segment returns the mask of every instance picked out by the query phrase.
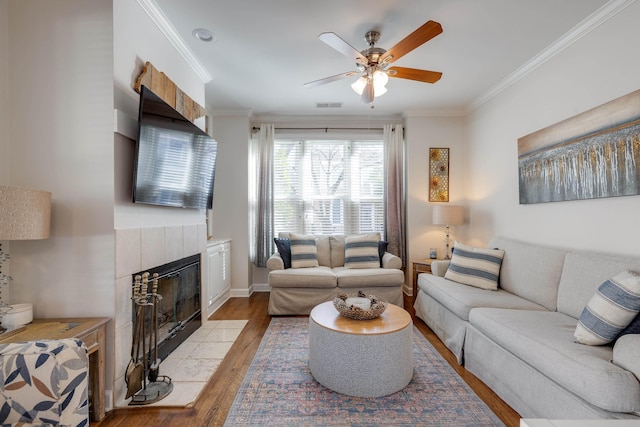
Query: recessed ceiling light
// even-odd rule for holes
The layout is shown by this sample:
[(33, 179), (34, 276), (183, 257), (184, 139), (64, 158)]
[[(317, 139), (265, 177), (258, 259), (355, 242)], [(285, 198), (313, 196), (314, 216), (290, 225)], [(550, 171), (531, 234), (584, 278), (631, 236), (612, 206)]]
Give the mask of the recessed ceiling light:
[(216, 40), (215, 36), (208, 30), (201, 28), (197, 28), (192, 31), (192, 33), (193, 37), (204, 42), (215, 42)]

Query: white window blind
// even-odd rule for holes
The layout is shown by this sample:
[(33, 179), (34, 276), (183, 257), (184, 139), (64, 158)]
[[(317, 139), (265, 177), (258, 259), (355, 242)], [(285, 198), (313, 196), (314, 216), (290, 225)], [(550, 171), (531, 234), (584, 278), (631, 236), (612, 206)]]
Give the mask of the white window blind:
[(352, 234), (370, 232), (378, 232), (384, 238), (384, 223), (383, 188), (384, 174), (382, 141), (324, 141), (320, 140), (282, 141), (276, 140), (274, 146), (274, 229), (276, 237), (280, 231), (289, 231), (312, 234)]

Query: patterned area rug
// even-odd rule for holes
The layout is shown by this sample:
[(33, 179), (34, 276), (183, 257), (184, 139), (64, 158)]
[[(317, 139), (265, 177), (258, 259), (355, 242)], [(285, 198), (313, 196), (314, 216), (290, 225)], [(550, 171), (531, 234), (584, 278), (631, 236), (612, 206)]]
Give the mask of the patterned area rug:
[(255, 357), (235, 398), (224, 426), (430, 426), (505, 426), (414, 327), (414, 377), (408, 386), (403, 390), (388, 396), (377, 398), (359, 398), (347, 396), (328, 390), (313, 379), (308, 366), (308, 318), (273, 318)]

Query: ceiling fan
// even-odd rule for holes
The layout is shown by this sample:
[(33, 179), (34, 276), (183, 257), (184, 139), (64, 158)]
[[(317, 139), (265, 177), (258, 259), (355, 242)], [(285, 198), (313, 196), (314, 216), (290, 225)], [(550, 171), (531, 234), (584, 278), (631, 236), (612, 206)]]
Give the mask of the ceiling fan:
[(342, 54), (354, 60), (356, 64), (357, 71), (350, 71), (303, 84), (307, 87), (313, 87), (332, 82), (347, 77), (358, 75), (362, 75), (351, 87), (360, 94), (362, 103), (367, 104), (372, 102), (374, 98), (383, 94), (387, 91), (385, 85), (390, 77), (407, 79), (430, 83), (436, 83), (441, 77), (443, 73), (419, 69), (400, 67), (389, 67), (389, 65), (408, 53), (441, 33), (443, 28), (438, 22), (428, 21), (387, 51), (375, 46), (380, 36), (379, 31), (370, 31), (366, 33), (365, 38), (370, 47), (360, 52), (334, 33), (330, 32), (320, 33), (319, 39)]

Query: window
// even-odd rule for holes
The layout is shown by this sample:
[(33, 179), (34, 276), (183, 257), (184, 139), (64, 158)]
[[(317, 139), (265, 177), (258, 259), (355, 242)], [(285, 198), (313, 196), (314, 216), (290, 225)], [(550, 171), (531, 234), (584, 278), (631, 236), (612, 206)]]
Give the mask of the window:
[(291, 231), (312, 234), (350, 234), (370, 232), (379, 232), (384, 238), (384, 216), (383, 193), (384, 184), (383, 147), (382, 141), (332, 141), (312, 140), (296, 141), (276, 140), (274, 146), (274, 232)]

